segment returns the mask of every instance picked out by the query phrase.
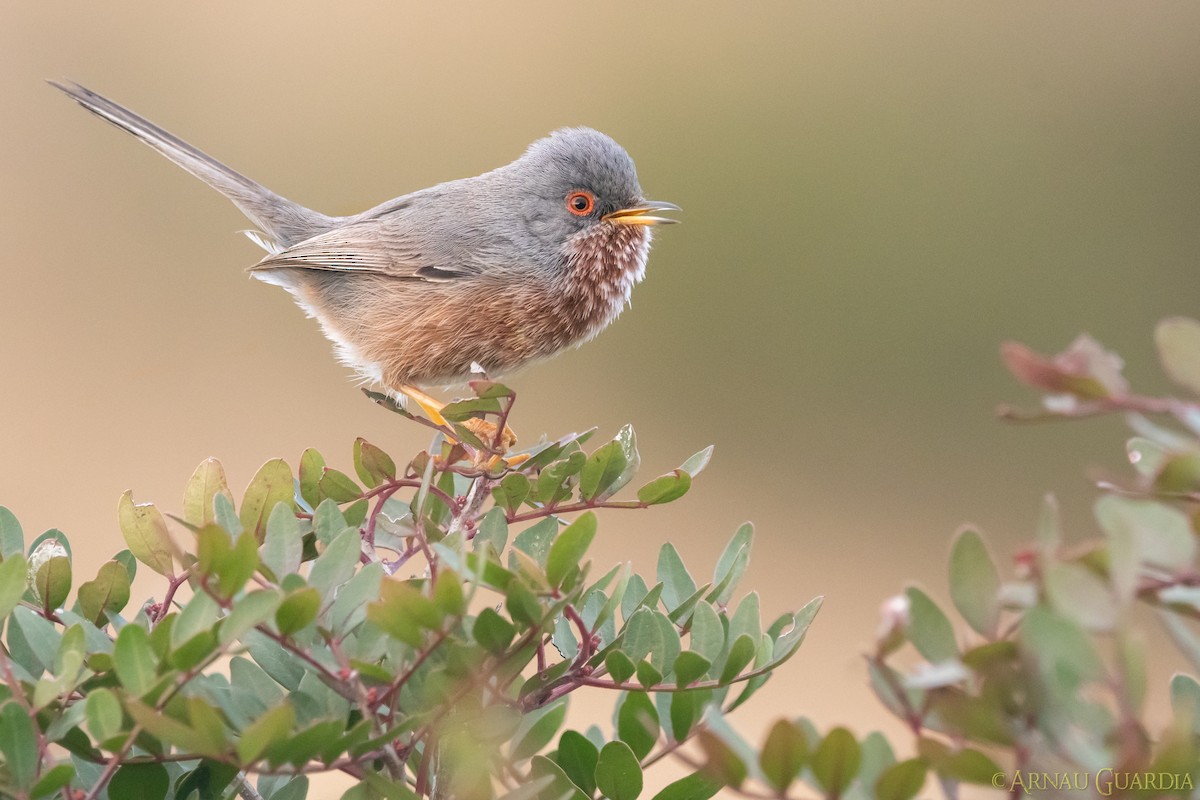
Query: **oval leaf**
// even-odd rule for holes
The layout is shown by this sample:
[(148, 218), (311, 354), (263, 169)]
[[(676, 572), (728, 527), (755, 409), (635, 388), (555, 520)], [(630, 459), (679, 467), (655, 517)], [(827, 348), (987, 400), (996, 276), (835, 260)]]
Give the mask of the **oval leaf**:
[(643, 788), (643, 778), (639, 761), (628, 745), (620, 741), (608, 742), (601, 750), (595, 771), (596, 785), (604, 795), (612, 800), (636, 800)]
[(128, 491), (120, 499), (118, 509), (119, 524), (126, 543), (135, 558), (160, 574), (169, 577), (173, 576), (172, 553), (173, 547), (168, 535), (165, 521), (160, 512), (151, 504), (135, 505), (132, 500), (132, 493)]

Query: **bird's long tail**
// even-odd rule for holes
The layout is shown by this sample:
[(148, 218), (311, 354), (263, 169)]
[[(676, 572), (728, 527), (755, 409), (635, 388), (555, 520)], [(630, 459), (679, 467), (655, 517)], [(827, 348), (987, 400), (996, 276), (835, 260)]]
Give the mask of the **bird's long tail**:
[(123, 106), (76, 83), (49, 81), (51, 85), (62, 91), (89, 111), (130, 133), (231, 200), (266, 236), (265, 245), (286, 247), (332, 228), (337, 223), (334, 219), (286, 199), (219, 162), (198, 149)]

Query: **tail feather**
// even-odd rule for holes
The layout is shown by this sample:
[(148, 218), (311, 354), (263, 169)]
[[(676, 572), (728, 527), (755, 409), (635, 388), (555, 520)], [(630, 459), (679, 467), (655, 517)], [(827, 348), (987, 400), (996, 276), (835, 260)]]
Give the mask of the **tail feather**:
[(210, 156), (125, 107), (76, 83), (47, 81), (92, 113), (130, 133), (193, 175), (223, 194), (263, 231), (271, 244), (287, 247), (335, 227), (336, 220), (286, 199), (214, 159)]

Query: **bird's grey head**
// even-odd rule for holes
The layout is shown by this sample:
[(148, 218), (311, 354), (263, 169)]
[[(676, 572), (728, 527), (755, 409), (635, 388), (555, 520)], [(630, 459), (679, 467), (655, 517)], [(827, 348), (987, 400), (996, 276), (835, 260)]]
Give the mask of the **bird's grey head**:
[(632, 158), (618, 143), (606, 135), (589, 128), (565, 128), (533, 143), (522, 157), (512, 164), (513, 170), (522, 174), (522, 182), (529, 190), (530, 198), (544, 201), (537, 204), (541, 215), (552, 215), (576, 231), (596, 222), (608, 213), (637, 205), (643, 198)]
[(536, 241), (540, 261), (548, 266), (559, 262), (584, 235), (594, 244), (607, 239), (625, 244), (649, 241), (649, 226), (673, 220), (652, 216), (654, 211), (679, 208), (671, 204), (645, 201), (633, 161), (625, 150), (610, 137), (593, 129), (580, 127), (561, 129), (533, 143), (518, 160), (492, 174), (507, 181), (514, 214), (530, 239)]

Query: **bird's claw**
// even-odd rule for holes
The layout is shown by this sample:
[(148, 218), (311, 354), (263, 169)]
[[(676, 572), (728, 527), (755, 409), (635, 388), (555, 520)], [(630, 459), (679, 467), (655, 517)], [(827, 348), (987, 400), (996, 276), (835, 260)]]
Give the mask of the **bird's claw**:
[(501, 432), (496, 424), (484, 419), (472, 418), (463, 421), (461, 424), (481, 441), (505, 453), (515, 446), (517, 439), (515, 432), (506, 424)]

